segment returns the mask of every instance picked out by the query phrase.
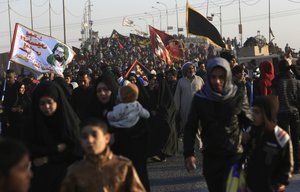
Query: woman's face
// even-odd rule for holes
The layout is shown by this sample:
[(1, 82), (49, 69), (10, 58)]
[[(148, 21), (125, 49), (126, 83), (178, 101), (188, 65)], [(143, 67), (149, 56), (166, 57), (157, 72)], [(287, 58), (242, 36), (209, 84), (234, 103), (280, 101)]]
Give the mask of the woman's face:
[(25, 85), (21, 85), (20, 89), (19, 90), (20, 94), (24, 95), (25, 91)]
[(53, 99), (51, 97), (45, 96), (43, 97), (41, 97), (39, 103), (39, 107), (42, 112), (45, 116), (52, 116), (55, 112), (57, 109), (57, 102)]
[(98, 100), (103, 104), (105, 104), (109, 102), (112, 94), (112, 91), (108, 89), (108, 88), (105, 83), (101, 82), (99, 83), (98, 84), (96, 88), (96, 92)]
[(24, 155), (22, 159), (13, 167), (11, 169), (9, 172), (9, 174), (5, 180), (4, 189), (5, 187), (6, 191), (23, 192), (27, 192), (29, 189), (30, 185), (30, 181), (32, 177), (31, 166), (31, 165), (28, 153), (25, 155)]

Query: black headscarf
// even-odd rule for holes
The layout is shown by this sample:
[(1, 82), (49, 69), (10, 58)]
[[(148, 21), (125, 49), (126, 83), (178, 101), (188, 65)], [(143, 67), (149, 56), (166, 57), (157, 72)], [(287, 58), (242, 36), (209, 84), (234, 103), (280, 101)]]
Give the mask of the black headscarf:
[[(101, 76), (95, 81), (93, 89), (93, 92), (90, 105), (90, 116), (107, 120), (106, 119), (103, 115), (103, 113), (106, 109), (108, 111), (112, 110), (116, 103), (116, 100), (118, 92), (118, 85), (114, 77), (110, 74), (106, 73)], [(100, 102), (97, 96), (97, 87), (99, 83), (103, 82), (112, 93), (110, 99), (110, 100), (108, 103), (104, 104)]]
[[(48, 81), (40, 83), (33, 92), (33, 98), (32, 102), (33, 112), (33, 129), (34, 139), (36, 139), (38, 143), (48, 145), (47, 141), (49, 141), (49, 132), (57, 132), (58, 136), (62, 143), (65, 143), (75, 147), (78, 145), (79, 135), (80, 134), (79, 129), (80, 120), (76, 114), (73, 110), (60, 86), (54, 82), (46, 82)], [(47, 96), (53, 99), (57, 104), (57, 108), (55, 112), (52, 116), (48, 117), (44, 116), (40, 109), (39, 104), (40, 99), (45, 96)], [(55, 130), (48, 130), (50, 129), (57, 129)]]

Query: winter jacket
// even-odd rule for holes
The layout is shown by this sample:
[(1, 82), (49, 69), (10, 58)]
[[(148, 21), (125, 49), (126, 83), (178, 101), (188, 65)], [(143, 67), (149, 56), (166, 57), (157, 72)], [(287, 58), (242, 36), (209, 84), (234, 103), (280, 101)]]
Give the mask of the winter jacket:
[(130, 128), (137, 124), (138, 120), (139, 122), (140, 117), (146, 119), (150, 117), (150, 116), (149, 112), (145, 109), (143, 107), (138, 101), (134, 101), (136, 102), (125, 103), (121, 103), (117, 105), (113, 108), (113, 111), (108, 112), (107, 116), (109, 124), (113, 127), (118, 128)]
[(244, 88), (240, 87), (237, 91), (234, 97), (223, 101), (214, 101), (199, 97), (195, 95), (192, 103), (188, 121), (185, 127), (184, 138), (184, 154), (185, 158), (194, 155), (194, 146), (195, 138), (198, 127), (198, 123), (199, 119), (202, 127), (201, 137), (203, 144), (203, 152), (212, 155), (227, 156), (241, 154), (243, 151), (241, 143), (241, 135), (242, 131), (239, 124), (242, 124), (246, 127), (250, 125), (252, 119), (246, 94), (245, 93)]
[(263, 132), (261, 128), (256, 128), (252, 129), (251, 134), (252, 138), (250, 142), (249, 158), (247, 162), (246, 175), (247, 184), (249, 188), (253, 191), (258, 192), (271, 192), (275, 189), (280, 185), (288, 185), (289, 181), (292, 177), (293, 163), (293, 155), (292, 144), (289, 136), (287, 132), (286, 132), (278, 126), (276, 126), (273, 132)]

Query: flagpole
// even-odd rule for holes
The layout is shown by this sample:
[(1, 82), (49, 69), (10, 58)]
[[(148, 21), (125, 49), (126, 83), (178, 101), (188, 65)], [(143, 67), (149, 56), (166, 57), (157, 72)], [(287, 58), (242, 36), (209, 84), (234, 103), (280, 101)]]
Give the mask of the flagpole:
[[(6, 89), (7, 80), (5, 79), (4, 83), (2, 96), (1, 99), (2, 102), (0, 103), (3, 103), (5, 97), (5, 93)], [(11, 60), (10, 62), (10, 60), (8, 61), (7, 70), (11, 69), (10, 68)]]

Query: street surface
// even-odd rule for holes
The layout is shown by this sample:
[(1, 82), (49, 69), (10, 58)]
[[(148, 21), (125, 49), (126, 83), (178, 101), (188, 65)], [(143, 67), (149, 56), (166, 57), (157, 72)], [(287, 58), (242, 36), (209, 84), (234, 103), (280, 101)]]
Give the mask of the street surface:
[[(198, 164), (196, 170), (190, 173), (186, 171), (183, 164), (182, 147), (182, 143), (180, 143), (179, 146), (180, 149), (178, 154), (175, 156), (167, 159), (167, 162), (153, 162), (149, 161), (148, 166), (150, 180), (151, 186), (151, 191), (154, 192), (208, 192), (204, 178), (201, 173), (202, 168), (201, 167), (201, 154), (199, 151), (197, 154)], [(293, 175), (293, 178), (290, 184), (287, 188), (286, 192), (300, 192), (300, 174), (296, 175)]]

